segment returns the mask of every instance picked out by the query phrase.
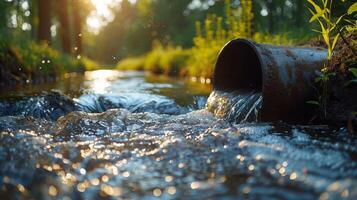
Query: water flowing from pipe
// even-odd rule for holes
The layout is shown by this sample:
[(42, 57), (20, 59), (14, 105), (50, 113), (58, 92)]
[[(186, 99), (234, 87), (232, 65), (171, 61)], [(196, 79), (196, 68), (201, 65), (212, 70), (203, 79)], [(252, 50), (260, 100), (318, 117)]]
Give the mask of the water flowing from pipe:
[(216, 90), (212, 92), (207, 101), (206, 108), (217, 117), (225, 119), (232, 123), (255, 122), (259, 120), (261, 105), (262, 107), (262, 96), (261, 92), (242, 90), (230, 92), (225, 92)]

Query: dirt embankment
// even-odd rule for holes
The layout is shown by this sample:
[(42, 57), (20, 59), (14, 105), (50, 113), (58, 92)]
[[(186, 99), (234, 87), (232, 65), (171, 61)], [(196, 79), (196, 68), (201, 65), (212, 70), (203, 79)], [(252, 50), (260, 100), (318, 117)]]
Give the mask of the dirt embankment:
[(328, 122), (338, 125), (347, 125), (350, 131), (356, 133), (357, 129), (357, 118), (356, 114), (357, 110), (357, 83), (353, 83), (350, 81), (357, 78), (350, 71), (351, 68), (357, 68), (357, 31), (354, 32), (340, 38), (338, 42), (334, 53), (331, 59), (328, 63), (327, 67), (330, 72), (334, 72), (336, 75), (331, 77), (331, 90), (329, 102), (327, 109), (327, 118)]

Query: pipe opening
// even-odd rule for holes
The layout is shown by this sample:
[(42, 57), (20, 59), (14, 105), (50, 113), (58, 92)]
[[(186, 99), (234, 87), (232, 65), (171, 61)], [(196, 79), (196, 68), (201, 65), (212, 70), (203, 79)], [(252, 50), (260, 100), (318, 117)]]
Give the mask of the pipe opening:
[(259, 91), (262, 91), (262, 68), (261, 64), (260, 59), (253, 44), (246, 40), (241, 40), (237, 39), (230, 42), (223, 48), (218, 57), (215, 68), (213, 80), (213, 84), (215, 89), (226, 91), (230, 91), (240, 89), (247, 89)]

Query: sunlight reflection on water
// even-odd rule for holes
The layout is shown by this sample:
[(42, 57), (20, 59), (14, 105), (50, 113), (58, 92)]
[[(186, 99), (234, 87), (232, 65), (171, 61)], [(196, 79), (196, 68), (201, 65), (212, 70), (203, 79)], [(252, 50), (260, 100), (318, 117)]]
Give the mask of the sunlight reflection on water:
[(85, 79), (88, 81), (89, 89), (95, 93), (102, 94), (111, 92), (107, 89), (111, 86), (111, 82), (116, 79), (118, 79), (121, 75), (122, 77), (122, 72), (118, 71), (110, 70), (98, 70), (94, 71), (91, 71), (85, 72)]

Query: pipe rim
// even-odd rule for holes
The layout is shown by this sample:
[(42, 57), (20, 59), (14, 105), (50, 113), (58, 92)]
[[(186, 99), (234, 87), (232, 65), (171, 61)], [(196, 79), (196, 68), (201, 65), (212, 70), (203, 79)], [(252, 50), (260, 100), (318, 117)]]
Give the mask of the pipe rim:
[(221, 86), (217, 86), (216, 78), (217, 79), (216, 75), (219, 67), (217, 67), (218, 63), (222, 56), (225, 50), (230, 46), (234, 47), (240, 44), (243, 44), (248, 46), (254, 52), (254, 56), (259, 59), (258, 60), (259, 65), (258, 68), (260, 69), (261, 77), (261, 87), (259, 90), (263, 95), (264, 91), (264, 88), (266, 79), (264, 75), (264, 74), (266, 71), (266, 63), (264, 63), (262, 57), (258, 48), (259, 44), (257, 44), (251, 40), (242, 38), (236, 38), (238, 39), (234, 39), (226, 43), (220, 51), (217, 58), (214, 71), (213, 80), (213, 88), (215, 89), (219, 89), (220, 87)]

